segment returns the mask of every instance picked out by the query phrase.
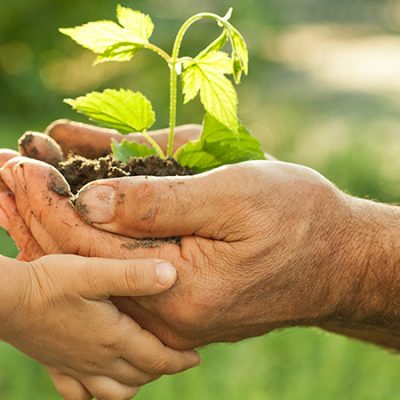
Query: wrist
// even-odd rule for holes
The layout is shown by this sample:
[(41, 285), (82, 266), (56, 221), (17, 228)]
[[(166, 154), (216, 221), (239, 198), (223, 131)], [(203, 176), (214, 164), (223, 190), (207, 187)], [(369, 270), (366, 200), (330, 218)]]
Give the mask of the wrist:
[(346, 196), (344, 200), (348, 211), (343, 227), (343, 232), (340, 232), (341, 238), (334, 266), (336, 281), (331, 283), (338, 300), (331, 313), (320, 326), (334, 330), (372, 330), (386, 332), (394, 332), (399, 329), (400, 315), (400, 208), (376, 203), (369, 201)]

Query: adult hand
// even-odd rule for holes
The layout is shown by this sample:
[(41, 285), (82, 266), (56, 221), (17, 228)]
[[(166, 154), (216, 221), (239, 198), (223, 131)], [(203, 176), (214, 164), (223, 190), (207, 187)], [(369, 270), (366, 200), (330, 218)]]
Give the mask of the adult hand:
[[(144, 136), (138, 133), (132, 133), (127, 135), (123, 135), (112, 129), (101, 128), (86, 124), (65, 120), (58, 120), (51, 124), (46, 130), (46, 134), (39, 134), (35, 132), (26, 132), (19, 141), (19, 148), (21, 155), (44, 161), (52, 165), (54, 165), (70, 153), (77, 154), (89, 158), (95, 158), (106, 155), (111, 152), (111, 141), (115, 140), (119, 142), (123, 140), (131, 141), (141, 144), (149, 145)], [(174, 150), (176, 150), (188, 141), (197, 139), (201, 131), (201, 126), (193, 124), (177, 127), (175, 133), (174, 146)], [(149, 133), (164, 151), (167, 150), (169, 129), (160, 129)]]
[[(83, 216), (94, 228), (83, 223), (76, 214), (68, 198), (59, 196), (49, 189), (49, 184), (61, 186), (66, 184), (55, 170), (43, 163), (21, 158), (8, 161), (2, 172), (2, 177), (14, 194), (19, 213), (41, 249), (46, 253), (64, 252), (103, 257), (118, 253), (118, 257), (151, 257), (167, 259), (177, 267), (180, 279), (171, 293), (149, 299), (114, 299), (120, 309), (137, 319), (166, 343), (178, 348), (188, 348), (215, 341), (237, 340), (250, 336), (258, 335), (272, 329), (297, 323), (314, 323), (333, 311), (347, 288), (347, 284), (325, 297), (334, 280), (342, 282), (341, 272), (335, 272), (333, 265), (323, 265), (322, 260), (329, 259), (342, 238), (331, 234), (339, 229), (344, 207), (342, 195), (328, 182), (318, 174), (306, 168), (278, 162), (253, 162), (221, 168), (206, 174), (189, 177), (116, 179), (91, 184), (78, 198), (77, 209), (87, 211)], [(118, 234), (135, 237), (158, 237), (183, 236), (180, 245), (160, 242), (151, 248), (141, 248), (138, 241), (122, 237)], [(306, 202), (298, 203), (299, 196), (310, 199)], [(106, 233), (97, 228), (114, 232)], [(73, 226), (74, 235), (69, 234)]]
[[(42, 164), (34, 165), (27, 160), (19, 160), (24, 166), (24, 176), (16, 173), (16, 164), (7, 164), (10, 185), (19, 182), (14, 191), (26, 227), (42, 245), (45, 252), (52, 252), (54, 247), (66, 252), (76, 252), (107, 256), (111, 248), (120, 245), (120, 256), (160, 257), (171, 260), (179, 269), (179, 281), (171, 293), (150, 299), (115, 299), (116, 304), (174, 347), (185, 348), (214, 341), (236, 340), (260, 334), (275, 328), (293, 325), (317, 325), (352, 336), (399, 348), (400, 341), (393, 332), (396, 318), (396, 303), (389, 299), (386, 291), (395, 290), (395, 280), (388, 278), (388, 264), (397, 256), (383, 253), (379, 262), (386, 267), (379, 270), (382, 284), (378, 292), (366, 271), (371, 258), (376, 260), (383, 247), (381, 241), (365, 246), (370, 236), (379, 226), (382, 240), (393, 242), (393, 215), (398, 215), (398, 209), (352, 198), (343, 194), (319, 174), (305, 167), (276, 162), (254, 162), (221, 168), (206, 174), (181, 178), (119, 179), (93, 183), (83, 191), (77, 203), (85, 219), (97, 228), (135, 237), (152, 237), (183, 236), (180, 247), (169, 243), (157, 243), (155, 248), (137, 248), (141, 244), (117, 235), (93, 230), (76, 218), (68, 201), (48, 191), (48, 182), (63, 181), (54, 170)], [(73, 221), (81, 238), (79, 243), (65, 235), (66, 221)], [(385, 318), (375, 318), (373, 325), (365, 324), (370, 315), (377, 315), (384, 309)], [(374, 302), (367, 301), (372, 287), (375, 294)], [(50, 207), (42, 207), (46, 198), (52, 198)], [(102, 203), (107, 212), (98, 208)]]
[[(137, 133), (122, 135), (113, 129), (101, 128), (86, 124), (65, 120), (56, 120), (46, 130), (46, 134), (35, 132), (26, 132), (19, 141), (19, 153), (9, 149), (0, 149), (0, 168), (4, 165), (7, 161), (20, 155), (39, 160), (54, 166), (71, 153), (91, 158), (103, 156), (111, 152), (111, 140), (119, 141), (126, 140), (142, 144), (148, 144), (142, 135)], [(36, 242), (24, 223), (16, 208), (13, 196), (5, 185), (0, 180), (0, 226), (7, 230), (10, 235), (16, 242), (17, 247), (22, 250), (16, 258), (25, 261), (33, 260), (45, 254)], [(197, 139), (201, 131), (201, 125), (191, 125), (177, 126), (175, 134), (174, 148), (177, 149), (188, 141)], [(169, 129), (162, 129), (149, 133), (165, 152), (168, 145)], [(4, 212), (7, 208), (8, 219)]]
[(87, 258), (69, 255), (55, 255), (41, 258), (31, 263), (25, 263), (1, 257), (2, 278), (0, 315), (1, 319), (0, 338), (49, 368), (57, 385), (63, 377), (64, 386), (61, 391), (66, 399), (89, 398), (85, 390), (99, 399), (128, 399), (136, 394), (140, 386), (166, 373), (175, 373), (197, 365), (199, 360), (195, 352), (179, 352), (166, 347), (155, 337), (143, 329), (129, 317), (119, 312), (109, 300), (111, 296), (145, 296), (160, 293), (170, 288), (176, 280), (176, 270), (169, 264), (160, 260), (123, 260)]

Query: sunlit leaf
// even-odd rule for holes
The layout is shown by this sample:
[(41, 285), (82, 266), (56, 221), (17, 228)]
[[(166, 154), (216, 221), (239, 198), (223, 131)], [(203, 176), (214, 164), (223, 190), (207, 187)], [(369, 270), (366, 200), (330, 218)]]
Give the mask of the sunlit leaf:
[(200, 91), (200, 99), (206, 110), (210, 114), (233, 131), (237, 130), (238, 126), (237, 108), (238, 104), (237, 95), (232, 83), (225, 75), (233, 72), (232, 67), (232, 63), (229, 57), (226, 53), (218, 51), (208, 53), (201, 57), (197, 57), (189, 61), (184, 64), (184, 71), (182, 75), (184, 102), (186, 103), (194, 99)]
[(238, 134), (232, 131), (210, 115), (206, 115), (203, 126), (203, 130), (200, 139), (196, 141), (187, 143), (176, 152), (175, 156), (181, 165), (189, 168), (197, 173), (203, 172), (224, 165), (237, 163), (249, 160), (265, 160), (264, 152), (258, 140), (250, 134), (248, 130), (243, 125), (239, 125)]
[(154, 29), (154, 24), (149, 16), (133, 9), (125, 7), (118, 5), (117, 10), (117, 14), (118, 22), (125, 28), (134, 35), (143, 39), (144, 43), (148, 41), (152, 34)]
[(135, 131), (143, 131), (151, 127), (155, 121), (155, 114), (149, 100), (141, 93), (123, 89), (117, 90), (111, 89), (107, 89), (103, 92), (92, 92), (76, 99), (67, 99), (63, 101), (72, 106), (75, 110), (89, 117), (90, 119), (108, 127), (114, 128), (124, 133)]
[(230, 31), (231, 39), (232, 51), (233, 69), (233, 73), (235, 81), (238, 85), (240, 83), (242, 74), (248, 75), (248, 68), (249, 58), (247, 45), (244, 39), (238, 30), (232, 27)]
[(147, 157), (151, 155), (155, 155), (156, 151), (155, 149), (142, 144), (137, 143), (124, 140), (119, 143), (114, 138), (111, 145), (112, 152), (116, 159), (123, 162), (128, 162), (131, 158), (142, 157)]

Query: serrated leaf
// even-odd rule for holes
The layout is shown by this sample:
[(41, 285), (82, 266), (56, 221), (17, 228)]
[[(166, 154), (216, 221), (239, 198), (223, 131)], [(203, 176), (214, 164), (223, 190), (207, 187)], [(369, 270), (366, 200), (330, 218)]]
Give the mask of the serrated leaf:
[(105, 126), (116, 129), (123, 133), (128, 133), (134, 131), (144, 131), (151, 127), (155, 121), (155, 114), (149, 100), (141, 93), (123, 89), (117, 90), (111, 89), (107, 89), (103, 92), (92, 92), (76, 99), (67, 99), (63, 101), (72, 106), (75, 110), (87, 116), (92, 120), (97, 122)]
[(137, 51), (147, 44), (150, 37), (154, 29), (154, 25), (149, 16), (137, 11), (119, 5), (117, 9), (117, 15), (120, 25), (112, 21), (104, 21), (90, 22), (81, 26), (70, 28), (63, 28), (59, 31), (68, 36), (82, 46), (92, 51), (98, 55), (96, 63), (107, 61), (129, 61)]
[(242, 74), (248, 75), (248, 68), (249, 58), (247, 45), (243, 37), (237, 29), (232, 26), (230, 30), (230, 36), (232, 48), (233, 72), (234, 78), (236, 83), (238, 84), (240, 83)]
[(232, 66), (232, 62), (227, 54), (223, 52), (218, 51), (208, 53), (201, 57), (197, 57), (189, 61), (184, 64), (184, 71), (182, 75), (184, 102), (186, 103), (194, 99), (200, 91), (200, 100), (208, 113), (212, 115), (219, 121), (233, 131), (237, 130), (238, 126), (237, 110), (238, 102), (237, 95), (232, 83), (225, 75), (233, 73)]
[(149, 16), (133, 9), (125, 7), (118, 5), (117, 10), (117, 14), (118, 22), (125, 28), (133, 34), (141, 38), (146, 42), (150, 38), (154, 30), (154, 24)]
[(113, 139), (111, 144), (112, 152), (116, 159), (123, 162), (128, 162), (132, 158), (143, 157), (147, 157), (156, 154), (156, 150), (145, 145), (127, 141), (125, 140), (121, 141), (120, 143)]
[(109, 48), (120, 44), (125, 46), (132, 45), (142, 46), (147, 43), (144, 39), (137, 35), (136, 35), (112, 21), (98, 21), (96, 22), (90, 22), (86, 24), (72, 28), (61, 28), (60, 32), (69, 37), (82, 46), (92, 51), (97, 54), (102, 54)]
[(250, 160), (265, 160), (264, 152), (258, 140), (250, 134), (248, 130), (243, 125), (239, 125), (238, 133), (236, 134), (210, 115), (206, 115), (201, 136), (198, 141), (188, 143), (183, 146), (176, 152), (175, 156), (181, 165), (189, 168), (197, 173), (204, 172), (223, 165), (237, 163)]

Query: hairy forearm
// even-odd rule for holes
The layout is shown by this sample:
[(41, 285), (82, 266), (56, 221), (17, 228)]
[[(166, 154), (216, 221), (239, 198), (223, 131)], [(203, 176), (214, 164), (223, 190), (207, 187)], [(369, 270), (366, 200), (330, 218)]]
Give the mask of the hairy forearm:
[(348, 202), (350, 212), (346, 222), (347, 228), (342, 242), (343, 250), (340, 258), (342, 263), (336, 267), (345, 269), (342, 275), (346, 281), (341, 283), (348, 288), (340, 302), (334, 315), (320, 325), (325, 329), (336, 332), (391, 348), (400, 350), (400, 207), (389, 206), (349, 197)]

